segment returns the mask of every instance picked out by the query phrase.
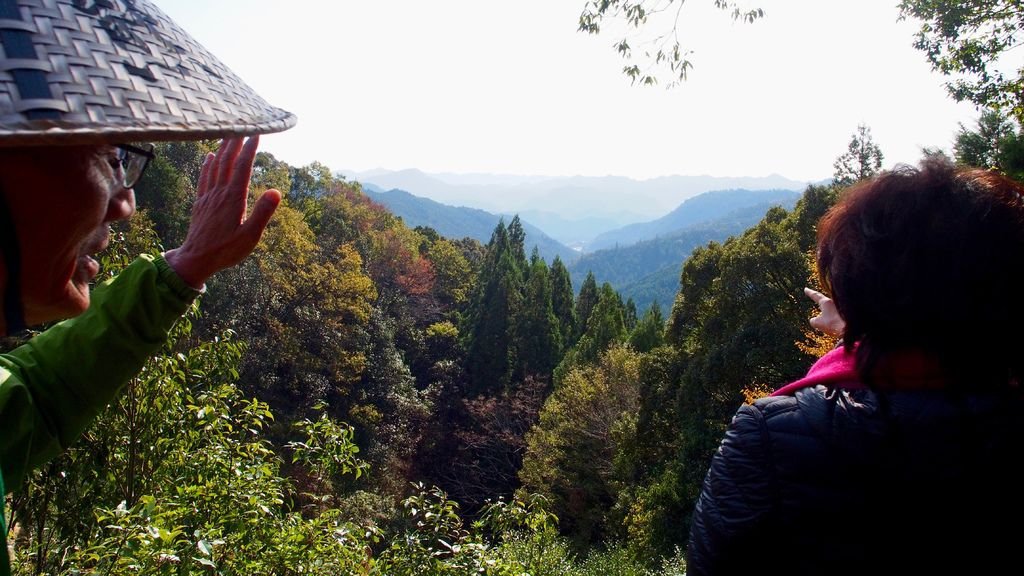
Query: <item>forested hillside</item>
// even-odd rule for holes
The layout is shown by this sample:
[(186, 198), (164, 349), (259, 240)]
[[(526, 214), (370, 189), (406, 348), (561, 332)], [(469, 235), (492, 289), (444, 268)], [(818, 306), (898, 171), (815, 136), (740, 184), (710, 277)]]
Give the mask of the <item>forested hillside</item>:
[(735, 212), (758, 206), (765, 206), (762, 212), (772, 205), (780, 205), (789, 209), (801, 195), (797, 192), (790, 190), (755, 190), (736, 189), (705, 192), (687, 200), (666, 215), (653, 221), (632, 224), (621, 228), (602, 233), (587, 244), (586, 251), (592, 252), (607, 248), (624, 247), (643, 241), (673, 234), (681, 230), (705, 223), (720, 220)]
[(583, 255), (569, 265), (570, 274), (574, 285), (580, 286), (587, 275), (592, 273), (595, 277), (608, 282), (626, 298), (634, 301), (638, 308), (645, 309), (655, 302), (663, 306), (670, 306), (679, 287), (678, 281), (681, 266), (694, 249), (711, 241), (722, 242), (731, 236), (738, 234), (755, 224), (764, 216), (771, 204), (766, 203), (737, 209), (715, 219), (684, 227), (660, 237), (625, 246), (605, 249)]
[[(77, 444), (32, 477), (8, 499), (15, 574), (569, 574), (683, 574), (689, 517), (711, 456), (737, 406), (799, 376), (832, 343), (815, 336), (806, 324), (814, 306), (800, 292), (815, 283), (810, 265), (817, 223), (842, 189), (810, 186), (791, 210), (774, 206), (751, 226), (726, 239), (695, 246), (676, 277), (676, 294), (663, 308), (640, 306), (591, 274), (576, 286), (564, 262), (526, 251), (524, 227), (517, 217), (496, 224), (487, 242), (445, 238), (429, 227), (412, 228), (365, 194), (358, 183), (337, 180), (325, 165), (294, 167), (261, 152), (253, 175), (253, 194), (274, 186), (286, 196), (252, 259), (216, 278), (165, 346)], [(157, 159), (137, 189), (141, 211), (119, 231), (101, 263), (111, 276), (138, 254), (181, 242), (200, 161), (213, 143), (160, 144)], [(958, 137), (957, 158), (993, 158), (1004, 171), (1019, 173), (1019, 129), (1006, 132), (985, 147), (967, 129)]]

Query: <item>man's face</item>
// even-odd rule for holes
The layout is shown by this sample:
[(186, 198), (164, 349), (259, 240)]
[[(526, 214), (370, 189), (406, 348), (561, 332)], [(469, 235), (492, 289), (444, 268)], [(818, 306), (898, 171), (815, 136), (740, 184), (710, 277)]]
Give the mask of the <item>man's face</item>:
[(99, 271), (99, 265), (91, 256), (107, 247), (110, 223), (131, 216), (135, 211), (134, 191), (124, 188), (116, 147), (108, 146), (58, 147), (26, 149), (0, 154), (0, 182), (17, 234), (21, 252), (22, 298), (26, 324), (32, 325), (75, 316), (85, 311), (89, 304), (89, 284)]

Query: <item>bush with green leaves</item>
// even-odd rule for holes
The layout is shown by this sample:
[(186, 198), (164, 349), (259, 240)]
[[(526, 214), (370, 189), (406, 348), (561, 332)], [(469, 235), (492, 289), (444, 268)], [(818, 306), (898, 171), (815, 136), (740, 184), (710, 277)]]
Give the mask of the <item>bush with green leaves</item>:
[(508, 576), (519, 575), (509, 565), (498, 561), (489, 545), (481, 538), (479, 533), (467, 530), (458, 512), (459, 506), (441, 490), (435, 487), (428, 488), (421, 484), (415, 484), (417, 492), (403, 501), (403, 507), (412, 523), (410, 529), (392, 539), (391, 544), (379, 557), (377, 568), (380, 574), (399, 576), (484, 574), (496, 576)]
[[(328, 510), (308, 518), (290, 508), (291, 484), (280, 474), (280, 460), (263, 433), (273, 417), (265, 403), (243, 397), (232, 383), (243, 348), (228, 334), (221, 338), (153, 358), (117, 403), (102, 415), (79, 444), (31, 479), (12, 507), (12, 523), (17, 531), (15, 573), (189, 574), (213, 570), (226, 574), (314, 574), (361, 573), (353, 568), (368, 565), (366, 551), (378, 536)], [(333, 453), (355, 454), (344, 434), (332, 438)], [(86, 496), (67, 508), (69, 486), (78, 486)], [(188, 335), (189, 323), (185, 320), (174, 329), (177, 342)]]

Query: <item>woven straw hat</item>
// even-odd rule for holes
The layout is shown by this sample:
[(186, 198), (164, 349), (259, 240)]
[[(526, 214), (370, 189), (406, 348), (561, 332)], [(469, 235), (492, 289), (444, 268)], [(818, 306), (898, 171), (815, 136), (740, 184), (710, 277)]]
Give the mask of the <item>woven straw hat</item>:
[(271, 106), (148, 0), (0, 0), (0, 147), (181, 140), (248, 135), (282, 131), (295, 125), (295, 115)]

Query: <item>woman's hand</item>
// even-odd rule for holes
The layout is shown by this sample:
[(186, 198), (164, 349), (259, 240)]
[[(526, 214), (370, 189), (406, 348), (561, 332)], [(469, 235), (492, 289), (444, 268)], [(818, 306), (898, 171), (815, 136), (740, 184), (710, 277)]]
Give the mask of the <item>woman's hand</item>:
[(242, 138), (231, 138), (223, 140), (218, 151), (207, 155), (202, 167), (197, 187), (197, 194), (186, 239), (180, 247), (166, 252), (165, 259), (174, 271), (190, 286), (200, 289), (209, 277), (219, 271), (238, 264), (252, 252), (281, 200), (280, 191), (269, 189), (259, 197), (251, 213), (247, 215), (248, 189), (259, 136), (253, 136), (243, 143)]
[(831, 336), (840, 337), (845, 329), (845, 322), (838, 312), (833, 300), (822, 293), (812, 289), (804, 287), (804, 293), (818, 305), (821, 313), (810, 320), (811, 327)]

